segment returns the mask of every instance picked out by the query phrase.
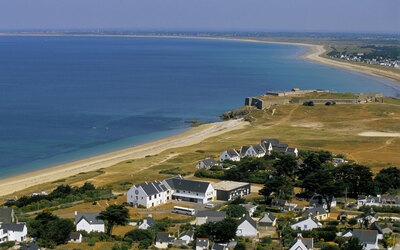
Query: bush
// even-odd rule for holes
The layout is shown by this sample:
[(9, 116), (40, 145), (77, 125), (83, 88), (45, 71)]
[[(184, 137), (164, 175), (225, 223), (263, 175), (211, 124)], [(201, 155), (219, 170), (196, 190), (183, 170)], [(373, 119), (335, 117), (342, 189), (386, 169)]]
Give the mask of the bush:
[(91, 246), (95, 246), (96, 242), (96, 241), (93, 237), (91, 240), (90, 238), (88, 245)]
[(304, 103), (303, 101), (303, 106), (314, 106), (314, 102), (312, 101), (305, 101)]

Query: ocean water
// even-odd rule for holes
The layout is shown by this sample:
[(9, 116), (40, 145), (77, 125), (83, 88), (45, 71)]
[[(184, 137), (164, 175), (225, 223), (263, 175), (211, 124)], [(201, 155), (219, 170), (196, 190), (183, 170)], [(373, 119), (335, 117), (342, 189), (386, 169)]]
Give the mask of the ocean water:
[(306, 51), (306, 47), (298, 46), (215, 40), (165, 38), (83, 37), (2, 37), (0, 44), (0, 178), (6, 177), (143, 143), (181, 132), (190, 127), (184, 121), (195, 119), (206, 122), (218, 121), (220, 114), (243, 105), (245, 96), (257, 96), (268, 90), (285, 90), (297, 87), (304, 89), (316, 88), (340, 91), (369, 92), (381, 92), (387, 95), (397, 95), (399, 88), (395, 83), (349, 71), (329, 67), (306, 61), (297, 57)]

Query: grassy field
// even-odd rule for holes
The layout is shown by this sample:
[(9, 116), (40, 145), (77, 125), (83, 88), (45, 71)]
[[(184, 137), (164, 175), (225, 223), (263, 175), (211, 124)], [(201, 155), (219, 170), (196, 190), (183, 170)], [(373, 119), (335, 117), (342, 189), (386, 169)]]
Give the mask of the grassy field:
[(273, 106), (275, 111), (273, 116), (271, 110), (253, 110), (250, 116), (253, 122), (243, 129), (239, 129), (225, 134), (207, 139), (200, 143), (195, 145), (167, 150), (157, 155), (153, 155), (141, 159), (125, 161), (108, 168), (67, 178), (61, 182), (48, 183), (22, 191), (19, 195), (51, 189), (60, 184), (70, 184), (76, 186), (88, 181), (98, 186), (107, 186), (112, 187), (114, 192), (120, 192), (127, 191), (131, 185), (146, 181), (161, 180), (174, 175), (170, 174), (159, 174), (161, 170), (175, 169), (176, 174), (181, 173), (190, 175), (195, 172), (195, 166), (199, 160), (209, 157), (217, 158), (224, 150), (234, 148), (239, 149), (243, 145), (258, 143), (262, 138), (277, 138), (282, 142), (301, 149), (320, 150), (329, 150), (336, 154), (344, 154), (349, 159), (371, 167), (375, 173), (385, 166), (393, 165), (400, 166), (400, 137), (367, 137), (357, 135), (363, 132), (377, 131), (382, 132), (400, 132), (400, 106), (380, 104), (371, 104), (337, 105), (333, 106), (317, 105), (310, 107), (293, 104)]

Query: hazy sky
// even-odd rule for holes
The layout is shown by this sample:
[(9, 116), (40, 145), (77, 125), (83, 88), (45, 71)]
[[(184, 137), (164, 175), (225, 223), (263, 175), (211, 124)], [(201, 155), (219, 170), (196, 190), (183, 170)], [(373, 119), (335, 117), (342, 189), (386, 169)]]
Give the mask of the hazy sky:
[(252, 31), (324, 31), (365, 32), (383, 32), (400, 33), (400, 0), (0, 0), (0, 29), (88, 29), (95, 28), (105, 29), (116, 28), (136, 30), (214, 30), (221, 31), (225, 30)]

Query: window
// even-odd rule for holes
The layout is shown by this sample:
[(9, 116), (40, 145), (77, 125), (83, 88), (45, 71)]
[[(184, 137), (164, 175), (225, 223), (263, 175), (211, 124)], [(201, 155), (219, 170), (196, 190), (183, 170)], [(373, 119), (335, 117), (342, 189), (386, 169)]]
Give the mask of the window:
[(304, 225), (304, 229), (307, 229), (308, 226), (306, 225)]

